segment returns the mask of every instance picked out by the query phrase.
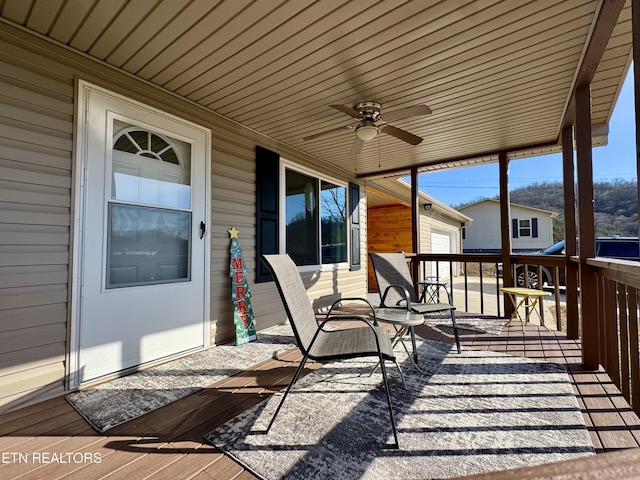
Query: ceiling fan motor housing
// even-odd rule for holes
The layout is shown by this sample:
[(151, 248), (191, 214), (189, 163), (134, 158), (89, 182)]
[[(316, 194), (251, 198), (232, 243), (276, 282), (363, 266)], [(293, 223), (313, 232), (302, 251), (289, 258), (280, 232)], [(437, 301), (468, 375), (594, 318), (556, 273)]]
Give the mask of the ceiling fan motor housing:
[(381, 104), (371, 101), (358, 103), (352, 108), (357, 111), (366, 119), (371, 120), (374, 122), (378, 121), (380, 117)]

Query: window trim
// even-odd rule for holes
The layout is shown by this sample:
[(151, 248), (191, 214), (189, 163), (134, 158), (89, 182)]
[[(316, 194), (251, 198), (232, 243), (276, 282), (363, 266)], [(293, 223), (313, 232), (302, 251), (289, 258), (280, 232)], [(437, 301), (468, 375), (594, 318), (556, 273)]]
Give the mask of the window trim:
[[(284, 158), (280, 157), (279, 186), (280, 191), (278, 200), (280, 215), (278, 228), (279, 232), (279, 252), (283, 254), (286, 252), (286, 169), (293, 170), (301, 174), (307, 175), (319, 180), (319, 186), (322, 181), (329, 182), (345, 189), (345, 207), (347, 212), (349, 207), (349, 183), (329, 176), (323, 175), (312, 169), (298, 164)], [(351, 220), (347, 214), (345, 226), (346, 236), (346, 247), (347, 257), (344, 262), (298, 266), (299, 272), (330, 271), (344, 269), (349, 269), (350, 263), (350, 236)], [(322, 232), (320, 228), (318, 230), (319, 259), (321, 260), (322, 256), (321, 248), (322, 246)], [(319, 220), (321, 223), (321, 215), (319, 215)]]
[[(527, 237), (532, 238), (532, 225), (531, 218), (527, 218), (529, 219), (522, 219), (518, 220), (518, 233), (519, 237)], [(527, 222), (529, 226), (523, 226), (523, 222)], [(529, 232), (527, 233), (523, 233), (523, 231)]]

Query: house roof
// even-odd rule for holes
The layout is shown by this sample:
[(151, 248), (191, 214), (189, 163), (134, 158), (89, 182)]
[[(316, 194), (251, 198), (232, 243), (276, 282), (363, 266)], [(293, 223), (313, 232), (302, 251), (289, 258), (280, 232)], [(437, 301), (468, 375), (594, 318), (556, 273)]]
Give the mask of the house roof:
[[(411, 185), (402, 179), (386, 178), (368, 182), (367, 185), (367, 205), (374, 206), (393, 203), (399, 203), (411, 207)], [(420, 205), (431, 204), (432, 211), (437, 211), (441, 214), (454, 220), (460, 222), (472, 222), (471, 218), (422, 191), (418, 190), (419, 201)]]
[[(13, 25), (122, 70), (349, 173), (370, 178), (405, 175), (414, 166), (421, 172), (497, 161), (497, 151), (508, 151), (510, 159), (559, 151), (560, 132), (571, 116), (574, 87), (591, 82), (594, 143), (605, 144), (609, 120), (631, 60), (631, 0), (538, 0), (528, 1), (502, 0), (345, 2), (341, 0), (236, 0), (232, 1), (200, 0), (147, 1), (143, 0), (58, 0), (54, 2), (9, 0), (0, 3), (0, 21)], [(365, 144), (360, 156), (350, 156), (356, 119), (328, 105), (353, 105), (364, 100), (382, 103), (382, 113), (419, 104), (429, 105), (433, 114), (389, 122), (425, 139), (414, 147), (384, 133)], [(334, 132), (311, 140), (302, 138), (327, 130)]]
[[(457, 208), (461, 211), (467, 210), (471, 207), (474, 207), (484, 203), (489, 203), (497, 205), (499, 207), (501, 201), (494, 199), (483, 199)], [(510, 202), (510, 206), (533, 211), (540, 213), (549, 215), (551, 217), (557, 216), (557, 213), (548, 210), (511, 203)]]

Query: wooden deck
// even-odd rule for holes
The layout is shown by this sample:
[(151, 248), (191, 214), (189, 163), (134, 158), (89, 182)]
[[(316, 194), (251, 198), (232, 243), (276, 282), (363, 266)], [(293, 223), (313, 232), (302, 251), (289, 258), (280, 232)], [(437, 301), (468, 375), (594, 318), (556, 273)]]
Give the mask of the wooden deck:
[[(286, 385), (300, 356), (296, 349), (276, 359), (258, 364), (241, 375), (229, 378), (144, 416), (110, 430), (104, 434), (98, 433), (61, 397), (0, 416), (0, 478), (5, 479), (146, 479), (189, 479), (210, 480), (251, 479), (255, 477), (203, 440), (203, 435)], [(631, 409), (605, 373), (585, 371), (580, 368), (580, 344), (556, 332), (549, 332), (536, 325), (528, 325), (524, 336), (518, 324), (506, 327), (500, 337), (468, 331), (461, 331), (461, 341), (466, 346), (567, 364), (594, 445), (599, 455), (581, 460), (537, 467), (528, 470), (526, 478), (598, 478), (602, 479), (640, 478), (640, 419)], [(452, 334), (421, 325), (417, 333), (424, 338), (452, 342)], [(481, 476), (477, 478), (523, 478), (506, 472)]]

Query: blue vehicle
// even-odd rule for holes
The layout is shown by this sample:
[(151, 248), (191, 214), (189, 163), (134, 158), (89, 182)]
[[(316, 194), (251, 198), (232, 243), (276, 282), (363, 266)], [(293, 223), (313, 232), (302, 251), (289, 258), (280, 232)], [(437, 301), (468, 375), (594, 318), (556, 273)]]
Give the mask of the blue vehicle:
[[(596, 238), (596, 257), (603, 257), (640, 261), (640, 253), (638, 237), (606, 236), (601, 236)], [(545, 285), (554, 286), (552, 273), (546, 266), (541, 266), (542, 284), (539, 283), (537, 266), (533, 265), (527, 266), (527, 274), (528, 280), (525, 276), (523, 264), (516, 267), (516, 283), (518, 287), (540, 288)], [(537, 255), (565, 255), (565, 240), (561, 240), (543, 250), (531, 253)], [(560, 286), (565, 286), (565, 270), (560, 268), (558, 277)]]

